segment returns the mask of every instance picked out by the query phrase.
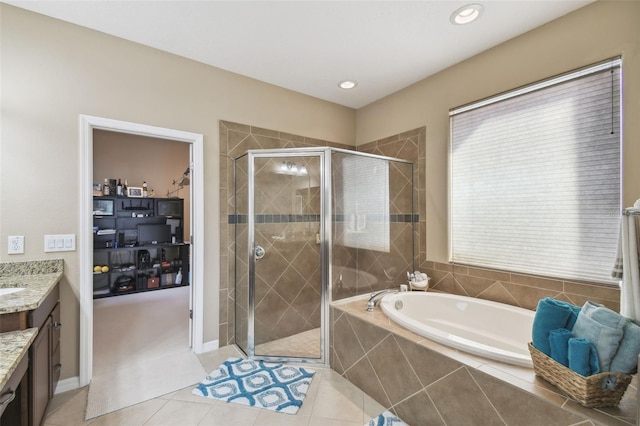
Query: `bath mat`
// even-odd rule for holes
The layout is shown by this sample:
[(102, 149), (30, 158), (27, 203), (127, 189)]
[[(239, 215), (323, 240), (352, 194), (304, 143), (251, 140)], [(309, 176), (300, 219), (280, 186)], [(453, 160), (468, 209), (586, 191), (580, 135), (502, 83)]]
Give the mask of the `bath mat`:
[(389, 411), (385, 411), (377, 416), (371, 420), (363, 426), (408, 426), (408, 425)]
[(266, 409), (282, 413), (296, 414), (305, 397), (315, 371), (298, 367), (237, 358), (229, 358), (218, 368), (209, 374), (192, 392), (195, 395)]

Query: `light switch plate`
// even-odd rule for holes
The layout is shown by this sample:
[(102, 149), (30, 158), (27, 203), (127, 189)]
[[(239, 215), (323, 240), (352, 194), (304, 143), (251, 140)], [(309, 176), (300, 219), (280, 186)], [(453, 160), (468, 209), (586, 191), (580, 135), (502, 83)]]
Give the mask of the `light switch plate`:
[(44, 235), (44, 251), (49, 252), (76, 251), (75, 242), (76, 238), (75, 234), (59, 234), (55, 235)]

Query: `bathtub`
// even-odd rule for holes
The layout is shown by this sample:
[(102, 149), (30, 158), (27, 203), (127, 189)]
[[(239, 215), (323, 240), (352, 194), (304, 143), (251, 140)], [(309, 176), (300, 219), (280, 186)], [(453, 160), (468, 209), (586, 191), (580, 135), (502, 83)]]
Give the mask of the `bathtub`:
[(442, 293), (404, 292), (385, 295), (379, 304), (384, 312), (391, 320), (420, 335), (445, 345), (470, 353), (494, 360), (520, 366), (532, 368), (532, 363), (528, 349), (527, 343), (531, 341), (531, 329), (535, 313), (530, 310), (495, 302), (474, 298)]

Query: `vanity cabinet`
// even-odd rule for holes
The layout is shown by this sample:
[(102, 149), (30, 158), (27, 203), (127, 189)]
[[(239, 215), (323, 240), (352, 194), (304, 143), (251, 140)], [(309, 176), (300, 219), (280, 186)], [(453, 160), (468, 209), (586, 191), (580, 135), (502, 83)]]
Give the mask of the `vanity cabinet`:
[(39, 332), (29, 350), (30, 362), (28, 375), (29, 387), (28, 409), (29, 415), (29, 425), (36, 426), (42, 425), (49, 401), (53, 397), (60, 374), (61, 367), (60, 360), (60, 334), (61, 324), (60, 319), (59, 286), (57, 284), (41, 305), (35, 310), (29, 312), (27, 320), (28, 327), (38, 327)]
[(36, 309), (8, 314), (3, 314), (0, 323), (0, 332), (6, 332), (37, 327), (38, 333), (32, 343), (24, 360), (28, 360), (28, 366), (26, 374), (22, 380), (20, 408), (15, 414), (22, 420), (11, 423), (33, 426), (40, 426), (43, 422), (46, 411), (50, 400), (53, 396), (60, 376), (61, 367), (60, 358), (60, 334), (61, 328), (59, 294), (59, 284), (56, 284)]

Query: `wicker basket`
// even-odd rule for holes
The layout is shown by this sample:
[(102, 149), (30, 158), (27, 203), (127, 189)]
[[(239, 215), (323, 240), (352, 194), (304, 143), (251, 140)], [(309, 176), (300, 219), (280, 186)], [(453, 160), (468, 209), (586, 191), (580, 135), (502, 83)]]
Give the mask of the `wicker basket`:
[[(538, 350), (529, 342), (529, 349), (536, 374), (566, 393), (570, 397), (582, 405), (589, 408), (617, 406), (625, 392), (632, 378), (632, 375), (616, 372), (605, 372), (585, 377), (562, 365)], [(602, 383), (610, 376), (616, 376), (616, 383), (614, 389), (602, 389)]]

